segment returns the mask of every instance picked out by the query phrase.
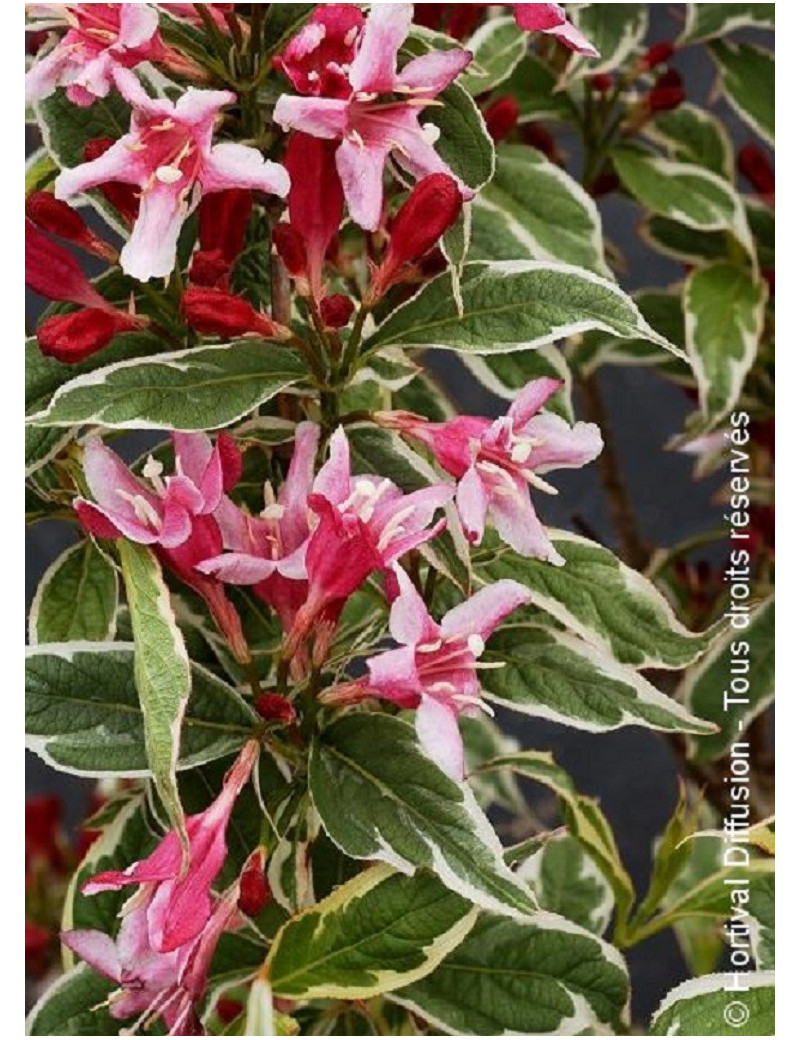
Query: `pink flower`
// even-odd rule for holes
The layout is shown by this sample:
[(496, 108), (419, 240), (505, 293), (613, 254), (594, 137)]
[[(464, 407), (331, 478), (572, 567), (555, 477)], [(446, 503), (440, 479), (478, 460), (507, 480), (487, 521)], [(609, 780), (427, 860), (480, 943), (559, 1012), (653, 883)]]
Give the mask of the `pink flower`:
[(221, 108), (237, 100), (232, 92), (188, 89), (177, 102), (149, 98), (132, 73), (116, 73), (116, 83), (133, 108), (130, 131), (96, 159), (60, 173), (55, 185), (56, 197), (64, 199), (107, 182), (137, 185), (141, 193), (140, 209), (129, 239), (120, 253), (120, 264), (126, 273), (143, 281), (153, 277), (168, 277), (174, 268), (178, 237), (183, 223), (203, 195), (233, 188), (252, 188), (284, 197), (289, 189), (289, 178), (283, 166), (264, 159), (256, 149), (233, 141), (211, 146), (214, 123)]
[(591, 57), (599, 57), (599, 52), (577, 28), (570, 23), (562, 5), (538, 3), (536, 4), (511, 4), (518, 26), (526, 31), (541, 32), (554, 36), (564, 45), (577, 53)]
[(158, 31), (158, 13), (152, 5), (141, 3), (86, 3), (61, 5), (36, 5), (36, 11), (46, 15), (48, 7), (56, 17), (65, 17), (71, 28), (49, 53), (35, 63), (26, 76), (25, 90), (27, 103), (48, 97), (60, 86), (66, 87), (68, 98), (74, 103), (83, 106), (91, 105), (96, 99), (106, 97), (114, 83), (114, 71), (119, 68), (131, 69), (145, 61), (159, 62), (165, 57), (166, 50)]
[(503, 580), (485, 588), (446, 614), (439, 625), (434, 621), (405, 571), (397, 567), (396, 572), (401, 591), (390, 610), (390, 633), (401, 646), (368, 659), (368, 676), (362, 683), (370, 693), (392, 701), (404, 708), (416, 709), (416, 729), (423, 749), (450, 776), (460, 780), (464, 774), (464, 756), (458, 721), (460, 713), (475, 714), (482, 706), (478, 671), (486, 640), (511, 612), (530, 601), (530, 592), (512, 580)]
[[(413, 4), (389, 4), (374, 5), (362, 29), (360, 15), (349, 5), (331, 5), (325, 18), (335, 17), (350, 28), (329, 40), (322, 17), (307, 26), (291, 43), (280, 60), (282, 68), (305, 97), (283, 95), (276, 105), (274, 117), (278, 124), (321, 138), (341, 141), (336, 151), (336, 165), (352, 218), (365, 229), (375, 230), (380, 223), (383, 203), (383, 171), (390, 154), (415, 179), (434, 173), (453, 173), (433, 148), (435, 137), (419, 123), (421, 112), (469, 65), (472, 55), (459, 48), (432, 52), (409, 62), (401, 71), (397, 71), (397, 54), (412, 25)], [(475, 193), (459, 182), (465, 200)], [(401, 96), (388, 102), (378, 98), (388, 93)], [(323, 65), (324, 77), (317, 65)]]
[(595, 459), (602, 449), (601, 433), (596, 425), (580, 422), (571, 428), (567, 422), (555, 414), (541, 412), (543, 405), (563, 385), (557, 380), (542, 378), (529, 383), (519, 393), (506, 415), (496, 420), (467, 416), (437, 424), (403, 413), (385, 415), (380, 418), (383, 425), (395, 428), (428, 446), (441, 466), (458, 481), (456, 503), (467, 537), (476, 545), (482, 540), (487, 514), (491, 516), (501, 538), (520, 554), (561, 565), (565, 562), (552, 546), (531, 502), (528, 485), (551, 494), (556, 491), (538, 475), (559, 468), (578, 468)]
[(131, 884), (142, 885), (135, 905), (144, 909), (148, 940), (152, 949), (161, 953), (176, 951), (197, 937), (206, 925), (212, 913), (211, 887), (224, 864), (227, 852), (225, 833), (235, 802), (250, 776), (258, 756), (258, 743), (250, 740), (226, 775), (221, 793), (204, 812), (188, 818), (186, 822), (189, 841), (188, 863), (184, 866), (183, 853), (178, 835), (174, 830), (168, 833), (150, 856), (122, 871), (109, 871), (98, 874), (83, 885), (82, 892), (87, 895), (116, 890)]

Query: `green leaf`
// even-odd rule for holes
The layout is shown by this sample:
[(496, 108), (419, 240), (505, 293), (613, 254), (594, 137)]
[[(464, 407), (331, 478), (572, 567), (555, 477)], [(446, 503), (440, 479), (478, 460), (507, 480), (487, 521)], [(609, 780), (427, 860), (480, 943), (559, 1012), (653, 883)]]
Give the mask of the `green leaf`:
[(469, 256), (473, 260), (506, 260), (521, 259), (559, 261), (588, 269), (606, 278), (612, 277), (605, 260), (600, 217), (595, 203), (572, 177), (536, 149), (522, 145), (504, 145), (499, 149), (495, 176), (474, 201), (471, 242)]
[(531, 886), (542, 909), (565, 917), (596, 935), (602, 935), (608, 927), (613, 913), (614, 897), (610, 884), (578, 840), (572, 834), (560, 833), (552, 836), (544, 843), (543, 847), (519, 866), (517, 872)]
[(666, 148), (671, 158), (681, 162), (699, 165), (729, 180), (734, 176), (734, 157), (731, 139), (722, 123), (707, 110), (693, 104), (686, 102), (675, 109), (661, 113), (645, 125), (644, 132), (647, 137)]
[(181, 632), (177, 625), (159, 563), (151, 549), (121, 539), (118, 545), (134, 640), (134, 678), (143, 717), (145, 751), (156, 788), (172, 824), (183, 836), (185, 826), (183, 810), (178, 792), (176, 774), (180, 751), (181, 729), (191, 690), (190, 663)]
[(696, 375), (701, 405), (707, 426), (714, 427), (733, 410), (741, 394), (745, 380), (756, 358), (765, 318), (765, 306), (768, 294), (766, 283), (760, 278), (754, 279), (749, 272), (731, 263), (720, 261), (693, 271), (684, 285), (684, 307), (686, 323), (686, 345)]
[(752, 946), (756, 965), (760, 970), (775, 970), (775, 925), (776, 905), (775, 874), (765, 874), (750, 884), (750, 926)]
[(702, 264), (709, 260), (727, 259), (729, 252), (729, 240), (726, 232), (700, 231), (663, 217), (653, 215), (646, 218), (640, 226), (640, 233), (647, 244), (656, 251), (674, 259), (681, 263), (692, 265)]
[(686, 788), (681, 780), (678, 802), (662, 833), (655, 844), (651, 877), (648, 889), (637, 910), (632, 923), (632, 929), (656, 913), (670, 888), (687, 865), (692, 855), (692, 842), (685, 840), (690, 837), (695, 829), (695, 813), (689, 810), (687, 801)]
[(498, 667), (482, 674), (482, 686), (489, 699), (509, 709), (594, 732), (604, 732), (628, 725), (640, 725), (661, 731), (704, 733), (715, 731), (715, 726), (693, 716), (679, 703), (666, 696), (635, 670), (621, 665), (608, 654), (569, 634), (534, 625), (519, 624), (505, 627), (490, 639), (483, 658)]
[(600, 58), (586, 58), (576, 53), (571, 56), (562, 78), (562, 85), (584, 77), (617, 70), (643, 41), (648, 27), (648, 4), (625, 4), (621, 3), (603, 4), (594, 3), (578, 7), (574, 11), (572, 20), (576, 26), (591, 42), (599, 52)]
[(178, 351), (140, 360), (120, 362), (73, 379), (59, 388), (48, 407), (31, 418), (36, 425), (67, 426), (90, 423), (118, 429), (154, 428), (188, 430), (210, 430), (225, 426), (244, 416), (302, 377), (305, 371), (302, 361), (289, 350), (261, 340), (243, 340), (228, 344)]
[(355, 474), (370, 474), (379, 473), (396, 484), (407, 493), (422, 489), (440, 480), (436, 473), (424, 458), (407, 445), (396, 433), (367, 423), (348, 426), (347, 435), (350, 446), (352, 467)]
[(686, 25), (678, 43), (685, 45), (723, 36), (743, 28), (772, 28), (775, 24), (775, 4), (741, 3), (689, 3), (688, 8)]
[(541, 913), (526, 921), (515, 921), (484, 914), (468, 937), (432, 974), (392, 997), (445, 1032), (457, 1035), (576, 1035), (589, 1028), (593, 1035), (614, 1032), (625, 1016), (629, 981), (620, 953), (592, 934), (555, 915)]
[(420, 873), (408, 877), (383, 864), (363, 872), (334, 891), (330, 896), (288, 921), (275, 938), (267, 964), (274, 992), (281, 997), (306, 1000), (323, 998), (357, 1000), (379, 995), (421, 979), (435, 969), (444, 957), (463, 940), (475, 922), (477, 912), (468, 901), (445, 888), (432, 874)]
[(483, 712), (475, 716), (462, 716), (459, 723), (464, 744), (466, 771), (470, 785), (480, 806), (485, 809), (497, 805), (516, 815), (525, 812), (525, 802), (515, 777), (511, 770), (495, 770), (491, 773), (482, 772), (480, 767), (492, 760), (505, 754), (510, 754), (520, 750), (517, 742), (502, 732), (498, 725)]
[(269, 982), (259, 975), (252, 984), (248, 996), (244, 1023), (243, 1036), (259, 1036), (270, 1037), (282, 1034), (276, 1032), (276, 1023), (273, 1009), (272, 992)]
[(266, 56), (278, 53), (295, 33), (299, 31), (317, 7), (315, 4), (280, 3), (269, 5), (264, 18), (262, 36)]
[(25, 193), (26, 199), (33, 191), (44, 190), (51, 184), (58, 172), (58, 167), (44, 148), (40, 147), (31, 153), (26, 160), (25, 167)]
[(756, 46), (719, 41), (709, 46), (720, 76), (721, 88), (727, 101), (746, 124), (770, 144), (774, 145), (775, 137), (775, 59), (773, 53)]
[(431, 124), (441, 132), (436, 143), (436, 151), (456, 175), (471, 188), (478, 190), (490, 180), (494, 171), (495, 154), (493, 142), (487, 130), (481, 113), (471, 96), (457, 83), (452, 83), (436, 99), (442, 104), (426, 109), (423, 121)]
[[(145, 722), (134, 679), (134, 645), (117, 643), (92, 644), (41, 644), (26, 651), (26, 744), (56, 769), (81, 776), (149, 776), (149, 763), (145, 748)], [(236, 692), (206, 669), (192, 664), (192, 694), (183, 719), (179, 768), (186, 769), (235, 753), (251, 733), (257, 717)]]
[(612, 153), (613, 162), (624, 185), (640, 203), (655, 213), (700, 231), (726, 231), (733, 235), (750, 256), (753, 252), (753, 241), (741, 198), (731, 185), (719, 176), (701, 167), (646, 154), (629, 148), (619, 148)]
[[(572, 372), (561, 350), (553, 346), (544, 346), (534, 351), (524, 351), (480, 357), (476, 355), (464, 355), (462, 361), (481, 384), (503, 400), (511, 401), (515, 399), (520, 389), (533, 379), (547, 377), (561, 380), (564, 385), (548, 402), (547, 409), (560, 415), (572, 424), (575, 420), (572, 398)], [(651, 345), (651, 349), (661, 357), (668, 356), (662, 350)]]
[(471, 95), (480, 95), (492, 90), (507, 79), (526, 54), (528, 42), (526, 33), (519, 29), (514, 18), (509, 16), (489, 20), (482, 25), (464, 45), (473, 54), (473, 61), (459, 80), (461, 86)]
[(517, 101), (520, 109), (519, 120), (521, 124), (539, 120), (554, 120), (562, 122), (578, 121), (580, 111), (567, 93), (558, 88), (555, 73), (535, 56), (529, 54), (520, 63), (507, 81), (503, 83), (501, 96), (510, 95)]
[(87, 966), (83, 964), (59, 977), (49, 988), (31, 1011), (26, 1021), (26, 1036), (69, 1036), (88, 1035), (112, 1037), (119, 1034), (120, 1023), (110, 1016), (106, 1003), (111, 992), (118, 987), (115, 983), (96, 974)]
[(740, 974), (742, 989), (731, 990), (732, 974), (714, 974), (686, 981), (671, 991), (658, 1008), (651, 1023), (650, 1035), (691, 1036), (775, 1036), (775, 976), (771, 971)]
[(380, 860), (408, 873), (418, 867), (430, 868), (447, 887), (481, 906), (515, 914), (530, 914), (536, 907), (528, 892), (504, 864), (499, 841), (467, 785), (450, 779), (420, 750), (413, 727), (399, 719), (379, 714), (357, 714), (342, 717), (326, 729), (313, 747), (309, 767), (310, 792), (327, 833), (338, 847), (352, 858)]
[(614, 891), (618, 915), (623, 925), (634, 898), (633, 884), (621, 860), (611, 828), (596, 802), (577, 791), (569, 775), (556, 764), (551, 754), (547, 752), (528, 751), (504, 755), (486, 764), (481, 768), (489, 774), (498, 769), (508, 769), (553, 791), (559, 799), (568, 830), (578, 841), (595, 863)]
[(89, 538), (69, 548), (54, 561), (43, 576), (32, 603), (29, 618), (30, 643), (56, 643), (76, 641), (100, 641), (113, 639), (116, 628), (116, 615), (118, 599), (117, 571)]
[(714, 633), (694, 634), (681, 624), (660, 592), (644, 577), (618, 560), (612, 552), (593, 542), (568, 532), (550, 530), (549, 536), (556, 549), (566, 560), (565, 567), (555, 567), (541, 561), (523, 558), (507, 549), (484, 569), (484, 575), (493, 580), (511, 577), (525, 585), (532, 593), (532, 603), (591, 644), (610, 653), (616, 661), (638, 668), (683, 669), (694, 661), (709, 645)]
[(769, 599), (753, 611), (747, 628), (740, 630), (728, 627), (701, 661), (687, 672), (676, 694), (690, 710), (701, 713), (718, 724), (719, 733), (690, 741), (690, 756), (694, 761), (705, 762), (715, 761), (727, 753), (732, 743), (740, 739), (752, 720), (765, 710), (775, 698), (775, 599)]
[(682, 354), (647, 325), (630, 298), (615, 285), (586, 270), (561, 264), (520, 260), (490, 263), (469, 263), (465, 265), (461, 285), (463, 305), (462, 315), (454, 301), (449, 273), (440, 275), (394, 312), (376, 330), (365, 345), (369, 353), (389, 344), (410, 347), (436, 347), (481, 355), (533, 349), (589, 329), (598, 329), (626, 338), (645, 338), (668, 350)]

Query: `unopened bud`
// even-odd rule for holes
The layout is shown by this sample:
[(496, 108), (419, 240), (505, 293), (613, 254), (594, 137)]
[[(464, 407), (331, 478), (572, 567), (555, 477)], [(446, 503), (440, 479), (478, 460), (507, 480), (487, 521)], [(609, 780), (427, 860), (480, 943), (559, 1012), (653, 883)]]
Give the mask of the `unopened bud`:
[(223, 256), (220, 250), (216, 249), (208, 251), (200, 250), (193, 254), (189, 274), (189, 279), (193, 285), (209, 288), (217, 288), (227, 290), (230, 265)]
[(257, 917), (272, 900), (272, 893), (264, 872), (263, 862), (260, 857), (252, 857), (245, 866), (239, 880), (239, 894), (238, 907), (247, 917)]
[(81, 247), (88, 252), (112, 262), (116, 260), (117, 254), (113, 247), (94, 234), (77, 211), (47, 191), (34, 191), (27, 197), (25, 206), (26, 216), (43, 230), (54, 234)]
[(307, 255), (305, 243), (301, 234), (288, 223), (280, 223), (273, 230), (273, 243), (278, 254), (290, 275), (294, 278), (305, 277), (307, 272)]
[(297, 720), (296, 711), (291, 701), (283, 695), (274, 693), (260, 695), (255, 703), (255, 709), (259, 716), (266, 721), (279, 723), (283, 725), (291, 725)]
[(489, 106), (484, 115), (487, 129), (494, 142), (504, 141), (516, 128), (520, 113), (519, 103), (509, 94), (498, 99)]
[(620, 185), (619, 177), (614, 173), (610, 171), (599, 174), (589, 186), (588, 191), (593, 198), (598, 198), (612, 193), (618, 189)]
[(558, 157), (558, 149), (555, 141), (552, 135), (543, 127), (539, 124), (534, 122), (525, 125), (522, 134), (524, 142), (540, 151), (549, 159), (553, 162), (557, 161)]
[(113, 309), (92, 286), (76, 259), (62, 246), (52, 240), (29, 219), (25, 220), (25, 283), (35, 292), (47, 299), (73, 303), (90, 307)]
[(354, 310), (354, 304), (352, 300), (342, 294), (334, 294), (323, 299), (320, 304), (320, 311), (324, 325), (328, 328), (342, 328), (348, 325)]
[(775, 176), (774, 169), (767, 153), (755, 143), (749, 143), (741, 148), (738, 154), (737, 163), (739, 171), (760, 195), (773, 195), (775, 191)]
[(67, 314), (54, 316), (46, 320), (37, 330), (37, 339), (42, 353), (51, 356), (64, 363), (76, 363), (94, 354), (106, 347), (117, 334), (142, 327), (142, 320), (117, 311), (95, 308), (86, 308)]
[(675, 70), (671, 69), (658, 78), (653, 88), (646, 97), (646, 107), (650, 113), (669, 111), (678, 107), (687, 99), (681, 75)]
[(272, 339), (286, 339), (287, 330), (253, 308), (247, 300), (219, 289), (217, 288), (189, 288), (182, 297), (181, 309), (188, 326), (203, 335), (240, 336), (253, 333)]
[(594, 90), (599, 93), (604, 94), (609, 93), (613, 88), (615, 84), (614, 77), (608, 73), (599, 73), (591, 78), (591, 83)]
[(676, 49), (674, 43), (667, 41), (661, 41), (652, 45), (641, 59), (639, 65), (640, 70), (644, 71), (648, 71), (658, 66), (667, 63), (674, 55)]

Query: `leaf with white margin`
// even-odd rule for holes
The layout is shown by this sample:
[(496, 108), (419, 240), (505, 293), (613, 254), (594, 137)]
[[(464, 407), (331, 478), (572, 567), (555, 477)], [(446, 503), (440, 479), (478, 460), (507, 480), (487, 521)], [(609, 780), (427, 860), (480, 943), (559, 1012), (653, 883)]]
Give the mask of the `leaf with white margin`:
[(438, 95), (437, 105), (425, 108), (421, 122), (424, 127), (430, 126), (440, 133), (436, 141), (436, 150), (440, 157), (461, 180), (475, 191), (480, 190), (493, 176), (495, 165), (494, 143), (489, 135), (481, 112), (472, 97), (461, 86), (459, 82), (454, 82)]
[(775, 143), (775, 57), (773, 53), (762, 48), (746, 44), (735, 44), (724, 41), (716, 41), (709, 48), (718, 69), (722, 91), (729, 104), (745, 123), (771, 145)]
[(644, 338), (683, 357), (682, 353), (652, 329), (642, 317), (632, 300), (616, 285), (587, 270), (573, 266), (541, 261), (514, 260), (494, 262), (473, 262), (465, 265), (461, 279), (462, 313), (455, 302), (449, 272), (440, 275), (392, 313), (368, 339), (365, 349), (369, 354), (387, 344), (421, 348), (434, 347), (481, 355), (533, 349), (594, 328), (625, 338)]
[(123, 361), (72, 379), (58, 389), (48, 407), (30, 417), (28, 421), (42, 426), (69, 426), (90, 423), (116, 429), (154, 428), (184, 430), (210, 430), (225, 426), (243, 417), (304, 376), (306, 371), (302, 360), (290, 350), (262, 340), (250, 339), (221, 345), (177, 351), (148, 358)]
[(483, 913), (469, 936), (431, 975), (390, 997), (450, 1035), (577, 1035), (590, 1029), (593, 1036), (616, 1032), (627, 1016), (629, 981), (624, 962), (618, 951), (591, 933), (555, 914), (539, 913), (522, 922)]
[[(81, 776), (104, 777), (146, 777), (151, 774), (145, 749), (145, 723), (134, 679), (135, 646), (131, 643), (96, 643), (40, 644), (26, 650), (26, 745), (57, 770)], [(236, 753), (253, 730), (258, 718), (237, 692), (202, 666), (192, 663), (192, 696), (184, 715), (179, 769), (188, 769)]]
[(505, 626), (489, 639), (483, 659), (496, 667), (482, 674), (482, 687), (489, 700), (511, 710), (593, 732), (605, 732), (630, 725), (638, 725), (665, 732), (716, 733), (716, 725), (693, 716), (681, 703), (670, 698), (632, 668), (622, 665), (607, 653), (570, 634), (537, 625), (514, 624)]
[(734, 177), (734, 158), (733, 147), (729, 134), (719, 119), (705, 109), (686, 101), (676, 109), (660, 113), (643, 127), (643, 135), (664, 147), (674, 160), (700, 165), (730, 180)]
[[(515, 399), (521, 389), (531, 380), (546, 377), (559, 380), (565, 385), (548, 401), (547, 410), (560, 415), (572, 424), (575, 420), (572, 398), (572, 371), (561, 350), (553, 346), (543, 346), (536, 350), (485, 356), (463, 355), (462, 360), (465, 365), (481, 384), (501, 399), (511, 401)], [(661, 349), (651, 345), (651, 349), (661, 358), (670, 356)]]
[(599, 53), (600, 58), (587, 58), (576, 53), (572, 54), (561, 79), (561, 87), (584, 77), (617, 70), (639, 46), (647, 33), (649, 19), (647, 4), (597, 3), (577, 6), (571, 19), (582, 34), (590, 40)]
[(472, 61), (459, 80), (460, 85), (471, 95), (485, 94), (506, 80), (524, 57), (528, 46), (528, 36), (517, 25), (513, 17), (507, 16), (489, 20), (479, 27), (465, 44), (465, 48), (474, 55)]
[(640, 152), (631, 148), (618, 148), (611, 155), (618, 174), (624, 185), (638, 201), (653, 212), (701, 231), (726, 231), (731, 233), (751, 257), (754, 252), (754, 243), (741, 197), (731, 185), (721, 177), (702, 167)]
[(495, 758), (519, 751), (519, 743), (505, 734), (485, 712), (472, 716), (462, 716), (459, 725), (464, 744), (466, 773), (471, 787), (481, 808), (486, 809), (492, 806), (499, 806), (516, 815), (523, 815), (526, 809), (526, 803), (515, 777), (511, 770), (495, 770), (491, 773), (481, 772), (480, 767)]
[(639, 227), (639, 233), (643, 240), (654, 250), (679, 262), (693, 266), (716, 260), (727, 259), (729, 254), (729, 239), (724, 231), (699, 231), (682, 224), (654, 214), (644, 219)]
[(689, 3), (686, 24), (678, 42), (683, 45), (719, 37), (743, 28), (772, 28), (775, 24), (775, 4), (743, 3)]
[(120, 1023), (112, 1018), (107, 1007), (107, 999), (118, 984), (97, 974), (85, 964), (81, 964), (56, 980), (34, 1006), (26, 1021), (26, 1036), (115, 1036), (119, 1034)]
[(652, 1019), (649, 1035), (688, 1036), (775, 1036), (775, 972), (758, 972), (739, 973), (741, 988), (732, 989), (732, 977), (731, 973), (707, 975), (697, 979), (688, 980), (672, 990), (662, 1002)]
[(528, 54), (519, 64), (509, 79), (505, 81), (497, 96), (511, 96), (516, 100), (520, 110), (519, 119), (520, 125), (528, 122), (553, 120), (561, 122), (580, 122), (581, 111), (567, 92), (561, 91), (558, 87), (555, 73), (543, 62), (533, 54)]
[(525, 259), (562, 262), (590, 270), (610, 280), (612, 275), (606, 263), (600, 215), (595, 202), (571, 176), (536, 149), (523, 145), (508, 144), (498, 148), (496, 172), (492, 180), (475, 199), (469, 256), (470, 260), (502, 260)]
[(265, 977), (259, 975), (252, 984), (248, 996), (242, 1036), (262, 1036), (267, 1037), (280, 1035), (276, 1030), (276, 1025), (273, 1007), (272, 992), (269, 982)]
[(182, 725), (192, 685), (190, 663), (182, 634), (175, 620), (168, 590), (157, 558), (150, 548), (121, 539), (118, 546), (134, 640), (134, 679), (143, 716), (145, 752), (154, 783), (172, 824), (185, 842), (185, 820), (178, 789), (176, 775), (180, 752)]
[(41, 580), (32, 602), (29, 617), (29, 638), (32, 645), (39, 643), (61, 643), (79, 641), (97, 642), (114, 639), (118, 598), (118, 582), (116, 570), (91, 539), (85, 539), (64, 551), (48, 568)]
[(700, 401), (708, 428), (713, 428), (736, 406), (747, 376), (755, 361), (764, 324), (768, 288), (762, 278), (755, 278), (747, 271), (731, 263), (722, 261), (693, 270), (684, 285), (684, 309), (686, 324), (686, 345), (697, 379)]
[(467, 784), (453, 781), (420, 749), (413, 726), (402, 720), (381, 714), (353, 714), (340, 718), (324, 730), (312, 747), (309, 769), (310, 792), (323, 825), (333, 842), (346, 854), (356, 859), (380, 860), (408, 874), (421, 867), (431, 869), (448, 888), (480, 906), (503, 913), (526, 915), (537, 909), (530, 893), (505, 865), (501, 844)]
[(602, 936), (608, 927), (614, 911), (614, 895), (610, 884), (575, 836), (565, 832), (555, 834), (546, 840), (541, 848), (517, 867), (517, 874), (531, 886), (542, 909), (565, 917), (596, 935)]
[[(756, 608), (751, 615), (750, 623), (744, 631), (728, 627), (700, 662), (686, 673), (676, 694), (690, 710), (699, 712), (718, 723), (719, 733), (689, 742), (689, 758), (700, 763), (714, 761), (726, 754), (732, 742), (740, 739), (752, 721), (770, 706), (775, 697), (775, 604), (772, 598)], [(732, 686), (737, 677), (746, 684), (746, 690), (737, 694)]]
[(682, 669), (695, 661), (709, 646), (716, 632), (692, 633), (676, 618), (668, 602), (649, 580), (623, 563), (608, 549), (570, 532), (550, 529), (547, 534), (555, 548), (566, 560), (565, 567), (558, 567), (505, 550), (482, 569), (482, 575), (491, 580), (512, 577), (527, 587), (532, 594), (532, 604), (554, 617), (567, 628), (593, 645), (610, 653), (619, 663), (630, 665), (639, 670), (647, 668)]
[(410, 984), (430, 973), (465, 938), (477, 919), (477, 909), (467, 900), (446, 889), (436, 877), (423, 871), (408, 877), (383, 864), (367, 870), (337, 888), (330, 896), (291, 919), (277, 933), (266, 965), (274, 992), (280, 997), (298, 999), (367, 999)]
[(749, 906), (750, 914), (748, 922), (750, 928), (752, 949), (757, 968), (764, 970), (771, 970), (775, 968), (775, 929), (776, 899), (775, 878), (774, 874), (765, 874), (750, 884), (750, 899)]

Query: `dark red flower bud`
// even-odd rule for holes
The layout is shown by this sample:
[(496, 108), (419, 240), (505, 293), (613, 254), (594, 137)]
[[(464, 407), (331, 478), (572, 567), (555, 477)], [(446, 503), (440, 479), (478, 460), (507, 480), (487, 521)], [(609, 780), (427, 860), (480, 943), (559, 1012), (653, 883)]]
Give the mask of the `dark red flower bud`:
[(263, 694), (255, 701), (255, 709), (261, 718), (270, 722), (276, 722), (286, 725), (292, 725), (296, 720), (296, 711), (291, 701), (283, 695), (272, 693), (270, 694)]
[(551, 134), (543, 127), (536, 122), (525, 124), (522, 131), (523, 140), (529, 145), (540, 151), (549, 159), (554, 162), (558, 159), (558, 151), (556, 143)]
[(25, 966), (26, 974), (38, 979), (44, 976), (51, 966), (52, 956), (55, 946), (53, 933), (32, 921), (25, 919)]
[(762, 277), (769, 290), (770, 298), (775, 298), (775, 268), (766, 268), (761, 271)]
[(323, 299), (320, 304), (320, 310), (324, 325), (328, 328), (343, 328), (350, 322), (354, 309), (354, 304), (352, 300), (341, 294), (334, 294)]
[[(130, 185), (119, 182), (106, 182), (98, 187), (99, 191), (118, 212), (125, 222), (132, 225), (135, 221), (139, 212), (139, 196), (136, 188)], [(88, 162), (92, 161), (105, 153), (115, 142), (112, 138), (100, 138), (88, 141), (84, 147), (84, 159)]]
[(286, 330), (264, 315), (255, 310), (247, 300), (219, 289), (198, 287), (188, 289), (182, 297), (181, 308), (187, 324), (196, 331), (205, 335), (240, 336), (252, 333), (269, 338), (286, 338)]
[(739, 171), (750, 183), (757, 192), (762, 195), (775, 195), (775, 174), (773, 166), (768, 155), (760, 146), (751, 142), (741, 148), (738, 154), (737, 163)]
[(653, 88), (646, 97), (646, 105), (650, 113), (669, 111), (678, 107), (685, 101), (686, 95), (681, 74), (672, 68), (658, 78)]
[(193, 254), (189, 274), (189, 279), (194, 285), (208, 288), (229, 289), (229, 275), (231, 266), (223, 256), (220, 250), (216, 249), (211, 251), (198, 251)]
[(203, 197), (198, 207), (198, 235), (200, 250), (206, 252), (218, 251), (223, 259), (231, 266), (239, 256), (244, 246), (247, 227), (253, 208), (252, 191), (245, 189), (230, 189), (225, 191), (211, 193)]
[(476, 29), (483, 15), (484, 4), (456, 3), (455, 8), (455, 13), (447, 20), (444, 31), (454, 39), (463, 40), (470, 36)]
[(227, 433), (223, 431), (217, 436), (217, 448), (221, 463), (223, 480), (223, 491), (228, 494), (238, 483), (241, 478), (243, 470), (242, 454), (235, 440)]
[(301, 234), (287, 223), (279, 223), (273, 230), (273, 241), (276, 251), (286, 267), (290, 275), (295, 278), (305, 277), (307, 269), (307, 258), (305, 244)]
[(47, 299), (74, 303), (98, 308), (111, 307), (92, 286), (76, 259), (63, 247), (44, 234), (31, 220), (26, 218), (25, 249), (25, 283), (35, 292)]
[(244, 1005), (240, 1002), (226, 997), (222, 997), (217, 1001), (216, 1008), (216, 1013), (221, 1022), (226, 1025), (232, 1023), (244, 1010)]
[(63, 865), (63, 859), (59, 844), (62, 808), (60, 799), (54, 795), (49, 796), (37, 796), (26, 799), (25, 806), (25, 847), (26, 869), (32, 859), (44, 859), (51, 867), (58, 868)]
[(618, 189), (620, 185), (619, 179), (615, 173), (609, 171), (598, 175), (591, 184), (588, 189), (590, 195), (594, 198), (598, 198), (612, 193)]
[(43, 354), (54, 357), (64, 363), (75, 363), (103, 349), (120, 333), (141, 328), (144, 320), (117, 311), (89, 307), (67, 314), (54, 316), (44, 321), (37, 331), (38, 344)]
[(263, 865), (259, 859), (247, 865), (240, 876), (238, 908), (247, 916), (256, 917), (272, 901), (272, 893), (264, 872)]
[(667, 41), (661, 41), (652, 45), (642, 58), (639, 64), (639, 68), (643, 71), (647, 71), (652, 69), (659, 65), (667, 63), (674, 55), (676, 49), (674, 43)]
[(498, 99), (489, 106), (484, 115), (487, 129), (494, 142), (499, 142), (507, 138), (516, 127), (519, 118), (520, 110), (518, 102), (509, 94)]
[(611, 74), (607, 73), (599, 73), (591, 78), (591, 83), (594, 90), (599, 93), (604, 94), (609, 92), (614, 88), (615, 80)]
[(26, 53), (35, 56), (48, 40), (50, 36), (48, 30), (39, 30), (37, 31), (26, 32), (25, 41), (25, 49)]
[(441, 25), (447, 9), (449, 5), (440, 3), (416, 3), (414, 6), (414, 12), (413, 19), (415, 23), (430, 29), (439, 29)]
[(115, 249), (92, 232), (79, 213), (63, 201), (56, 199), (52, 193), (45, 191), (34, 191), (26, 198), (25, 215), (35, 224), (42, 229), (74, 243), (89, 252), (113, 263), (118, 255)]

